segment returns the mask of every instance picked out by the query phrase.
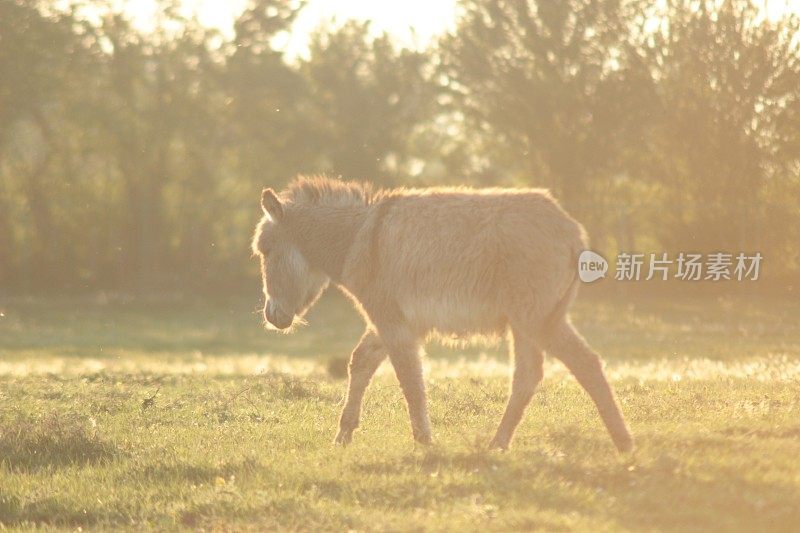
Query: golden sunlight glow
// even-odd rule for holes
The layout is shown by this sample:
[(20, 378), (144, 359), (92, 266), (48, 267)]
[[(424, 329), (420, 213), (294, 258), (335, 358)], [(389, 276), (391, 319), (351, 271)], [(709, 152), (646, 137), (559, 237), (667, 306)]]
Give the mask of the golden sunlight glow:
[[(378, 2), (366, 0), (308, 0), (289, 34), (279, 36), (273, 44), (286, 53), (288, 57), (306, 57), (309, 34), (327, 21), (338, 24), (351, 19), (370, 22), (373, 34), (388, 33), (401, 45), (413, 48), (423, 47), (454, 26), (457, 10), (457, 0), (407, 0), (403, 2)], [(234, 19), (247, 5), (247, 0), (182, 0), (183, 14), (196, 17), (204, 26), (216, 28), (228, 37), (232, 36)], [(115, 0), (111, 5), (129, 15), (136, 26), (146, 31), (153, 28), (157, 15), (157, 0)], [(800, 14), (800, 3), (795, 0), (762, 0), (762, 9), (767, 19), (774, 21), (790, 13)]]
[[(115, 358), (69, 357), (36, 357), (0, 362), (0, 376), (18, 377), (52, 375), (77, 376), (96, 373), (126, 374), (147, 373), (167, 375), (251, 376), (279, 373), (308, 377), (324, 377), (326, 371), (319, 361), (282, 355), (242, 354), (206, 357), (198, 353), (191, 357), (164, 352), (144, 357), (137, 353), (120, 350)], [(720, 379), (747, 379), (761, 382), (794, 381), (800, 378), (800, 363), (785, 353), (770, 353), (764, 356), (734, 361), (726, 361), (703, 358), (676, 357), (645, 361), (609, 361), (606, 366), (606, 373), (611, 380), (635, 379), (640, 382), (671, 382)], [(505, 359), (499, 359), (484, 354), (477, 359), (424, 359), (425, 373), (430, 380), (474, 378), (502, 378), (510, 375), (511, 367)], [(567, 378), (568, 372), (562, 364), (549, 359), (545, 365), (546, 379), (563, 380)], [(390, 379), (394, 372), (390, 365), (383, 365), (376, 375)]]
[[(291, 35), (285, 41), (285, 50), (289, 56), (305, 55), (309, 33), (328, 20), (338, 24), (350, 19), (370, 21), (373, 32), (378, 33), (387, 32), (404, 45), (413, 47), (425, 45), (433, 38), (450, 28), (455, 20), (456, 0), (407, 0), (403, 2), (379, 2), (364, 0), (309, 0), (296, 21)], [(196, 16), (203, 25), (217, 28), (228, 36), (232, 33), (233, 19), (247, 6), (247, 0), (183, 0), (183, 14)], [(115, 4), (131, 17), (137, 26), (146, 30), (152, 28), (156, 16), (157, 2), (153, 0), (122, 0)]]
[(765, 0), (765, 8), (768, 18), (772, 20), (776, 20), (784, 16), (788, 13), (793, 13), (797, 14), (800, 9), (800, 4), (795, 0)]

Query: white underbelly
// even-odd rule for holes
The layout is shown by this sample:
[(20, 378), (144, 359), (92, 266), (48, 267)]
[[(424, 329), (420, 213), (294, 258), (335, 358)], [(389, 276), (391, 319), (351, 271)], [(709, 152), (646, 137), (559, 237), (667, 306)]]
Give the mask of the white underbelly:
[(493, 334), (501, 333), (505, 326), (505, 317), (502, 311), (484, 302), (478, 302), (469, 299), (447, 298), (410, 298), (400, 303), (404, 316), (412, 328), (421, 333), (437, 332), (443, 335), (452, 335), (460, 337), (468, 337), (472, 335)]

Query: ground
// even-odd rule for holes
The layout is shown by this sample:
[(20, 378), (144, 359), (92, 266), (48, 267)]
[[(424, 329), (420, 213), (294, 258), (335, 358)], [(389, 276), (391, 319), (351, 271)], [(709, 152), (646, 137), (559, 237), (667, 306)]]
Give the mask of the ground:
[(133, 529), (450, 530), (567, 529), (590, 530), (792, 530), (800, 521), (800, 303), (779, 299), (589, 295), (578, 300), (574, 321), (606, 359), (608, 372), (639, 444), (634, 456), (618, 457), (586, 396), (557, 362), (547, 363), (545, 381), (533, 400), (510, 451), (502, 453), (485, 449), (505, 403), (508, 367), (502, 348), (431, 348), (426, 364), (435, 444), (428, 448), (413, 445), (400, 389), (387, 364), (367, 393), (363, 420), (352, 445), (344, 449), (331, 445), (344, 388), (341, 359), (359, 338), (359, 317), (339, 298), (326, 298), (293, 336), (261, 330), (256, 298), (234, 300), (0, 299), (0, 528)]

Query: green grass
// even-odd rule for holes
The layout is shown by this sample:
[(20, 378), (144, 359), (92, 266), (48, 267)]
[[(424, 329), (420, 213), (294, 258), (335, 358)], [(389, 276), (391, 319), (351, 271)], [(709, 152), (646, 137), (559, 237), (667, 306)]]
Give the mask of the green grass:
[(606, 359), (608, 370), (639, 444), (635, 457), (618, 458), (588, 399), (558, 363), (548, 362), (545, 381), (533, 400), (510, 451), (502, 454), (484, 448), (502, 412), (507, 390), (504, 347), (429, 348), (428, 381), (435, 445), (427, 449), (413, 445), (400, 389), (386, 364), (367, 393), (363, 420), (352, 445), (344, 449), (331, 446), (345, 383), (329, 372), (359, 338), (361, 321), (340, 298), (326, 298), (309, 317), (309, 325), (290, 336), (263, 332), (254, 300), (205, 301), (105, 301), (98, 299), (0, 299), (0, 527), (14, 528), (296, 530), (531, 530), (793, 530), (800, 520), (800, 302), (737, 298), (627, 299), (590, 295), (581, 299), (574, 313), (576, 324)]

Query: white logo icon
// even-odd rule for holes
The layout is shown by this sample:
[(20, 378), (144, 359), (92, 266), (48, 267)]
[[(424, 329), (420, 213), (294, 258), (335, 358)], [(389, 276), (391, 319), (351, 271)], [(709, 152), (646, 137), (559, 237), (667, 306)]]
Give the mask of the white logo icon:
[(603, 278), (608, 270), (608, 262), (600, 255), (590, 250), (585, 250), (580, 255), (578, 259), (578, 273), (581, 280), (586, 283), (594, 282), (598, 279)]

